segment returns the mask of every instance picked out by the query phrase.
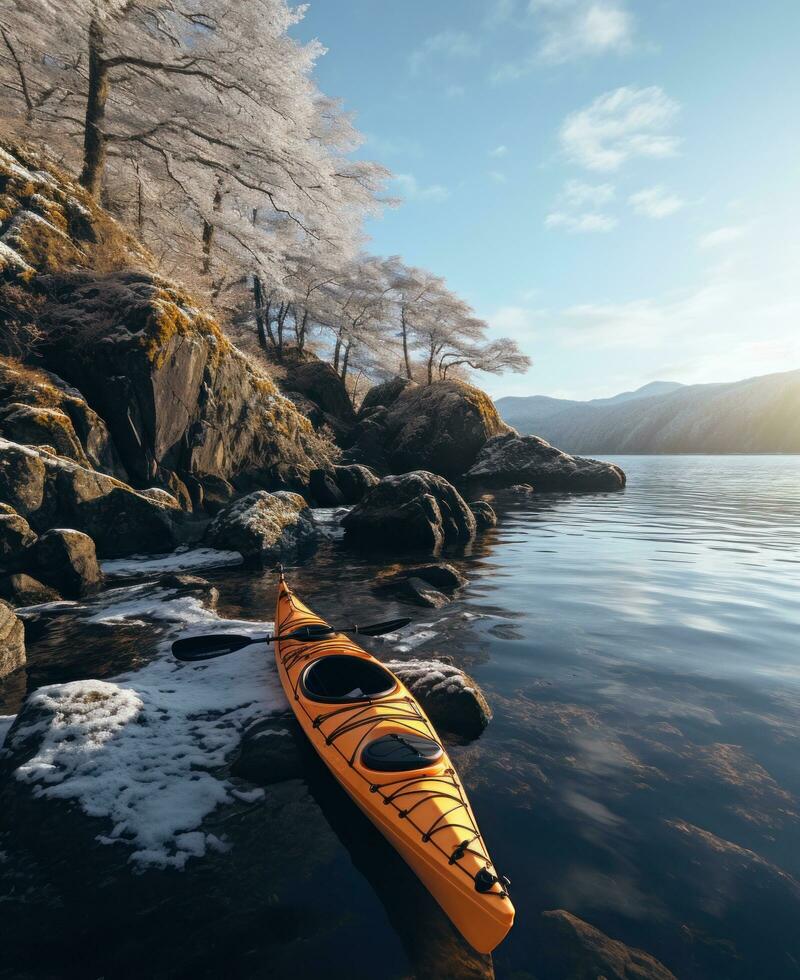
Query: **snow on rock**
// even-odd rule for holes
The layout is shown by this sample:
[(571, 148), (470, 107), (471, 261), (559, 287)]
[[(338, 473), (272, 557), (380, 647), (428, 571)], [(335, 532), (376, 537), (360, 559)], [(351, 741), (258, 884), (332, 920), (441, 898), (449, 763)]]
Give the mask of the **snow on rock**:
[(477, 737), (491, 720), (491, 711), (482, 692), (475, 681), (463, 671), (449, 663), (437, 660), (412, 659), (385, 662), (385, 666), (397, 675), (419, 701), (435, 726), (467, 738)]
[(127, 558), (110, 560), (101, 563), (101, 568), (105, 576), (110, 579), (134, 578), (150, 576), (161, 573), (176, 572), (241, 565), (243, 561), (242, 555), (236, 551), (228, 551), (209, 548), (190, 548), (183, 546), (168, 554), (152, 556), (133, 555)]
[[(85, 680), (42, 687), (29, 697), (7, 737), (3, 755), (11, 759), (16, 779), (30, 786), (37, 797), (75, 801), (87, 815), (111, 821), (96, 838), (104, 844), (122, 843), (131, 848), (130, 862), (138, 868), (183, 868), (188, 860), (225, 847), (225, 841), (201, 828), (203, 821), (216, 807), (239, 800), (254, 801), (258, 796), (244, 794), (221, 770), (237, 747), (244, 729), (286, 707), (271, 653), (260, 644), (224, 658), (195, 665), (177, 662), (169, 655), (169, 643), (178, 635), (224, 631), (259, 635), (269, 631), (272, 624), (224, 620), (204, 608), (198, 600), (189, 596), (173, 601), (165, 591), (163, 619), (181, 618), (181, 625), (159, 647), (156, 659), (141, 669), (108, 681)], [(128, 594), (135, 590), (116, 590), (118, 601), (95, 614), (125, 620), (141, 614), (144, 600)], [(154, 616), (153, 593), (146, 600), (148, 615)]]
[(312, 508), (311, 512), (316, 523), (320, 531), (323, 535), (331, 540), (341, 540), (344, 536), (344, 530), (341, 525), (341, 521), (351, 511), (351, 507), (342, 506), (340, 507), (320, 507)]

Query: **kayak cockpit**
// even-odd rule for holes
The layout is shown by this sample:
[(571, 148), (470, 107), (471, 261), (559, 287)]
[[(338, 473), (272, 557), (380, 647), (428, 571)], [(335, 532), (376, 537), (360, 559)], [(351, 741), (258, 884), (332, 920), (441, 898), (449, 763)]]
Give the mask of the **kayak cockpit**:
[(397, 681), (392, 674), (375, 661), (356, 656), (334, 654), (319, 658), (311, 663), (301, 675), (300, 686), (305, 697), (315, 702), (332, 703), (346, 703), (381, 698), (391, 694), (397, 689)]
[(393, 732), (387, 735), (377, 738), (368, 743), (362, 752), (361, 763), (370, 770), (385, 772), (406, 772), (429, 768), (440, 761), (444, 754), (441, 745), (433, 739), (417, 734)]

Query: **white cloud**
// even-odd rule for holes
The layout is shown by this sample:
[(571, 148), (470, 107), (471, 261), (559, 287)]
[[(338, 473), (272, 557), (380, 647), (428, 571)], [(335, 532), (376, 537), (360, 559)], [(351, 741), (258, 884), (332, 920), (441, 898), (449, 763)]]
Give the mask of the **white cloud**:
[(496, 183), (507, 183), (507, 177), (505, 173), (495, 170), (491, 170), (493, 171), (489, 171), (489, 175), (490, 179)]
[(524, 346), (528, 342), (534, 338), (537, 324), (541, 321), (542, 311), (519, 305), (507, 305), (500, 308), (486, 318), (492, 333), (496, 336), (511, 337)]
[(560, 197), (566, 204), (572, 207), (580, 207), (587, 204), (597, 207), (611, 202), (615, 196), (615, 187), (609, 183), (597, 184), (590, 184), (577, 180), (569, 180), (565, 184)]
[[(512, 80), (525, 76), (542, 65), (557, 65), (587, 57), (594, 57), (606, 54), (624, 54), (634, 47), (635, 23), (625, 0), (528, 0), (527, 11), (538, 34), (537, 45), (526, 58), (501, 65), (492, 72), (491, 79), (497, 82)], [(510, 4), (503, 4), (503, 17), (493, 19), (494, 24), (511, 19), (514, 9)]]
[(561, 145), (568, 158), (590, 170), (615, 172), (629, 159), (638, 157), (661, 158), (675, 155), (680, 140), (669, 131), (680, 110), (680, 105), (656, 85), (646, 88), (622, 87), (599, 96), (587, 107), (572, 113), (564, 120), (560, 132)]
[(503, 157), (507, 155), (508, 151), (508, 147), (502, 144), (493, 148), (489, 153), (490, 156), (495, 157)]
[(416, 49), (409, 55), (409, 67), (412, 74), (417, 74), (426, 63), (446, 58), (457, 59), (467, 59), (475, 57), (480, 53), (480, 43), (465, 32), (451, 31), (444, 31), (438, 34), (430, 36)]
[(584, 57), (612, 53), (624, 53), (632, 48), (634, 27), (633, 18), (622, 0), (530, 0), (529, 8), (542, 30), (541, 44), (538, 50), (538, 59), (546, 63), (558, 64)]
[(741, 240), (745, 236), (746, 230), (744, 226), (724, 226), (702, 235), (698, 242), (699, 246), (704, 249), (711, 249), (729, 245)]
[(424, 186), (420, 185), (416, 177), (412, 174), (395, 174), (394, 180), (403, 196), (409, 200), (422, 200), (434, 202), (442, 202), (450, 196), (450, 190), (443, 185), (435, 184)]
[(635, 213), (649, 218), (660, 219), (670, 216), (684, 207), (686, 202), (678, 196), (669, 192), (661, 185), (643, 189), (630, 195), (628, 201)]
[(561, 211), (556, 211), (548, 214), (545, 220), (546, 228), (563, 228), (569, 232), (576, 233), (608, 232), (614, 229), (618, 223), (616, 217), (596, 212), (572, 213)]

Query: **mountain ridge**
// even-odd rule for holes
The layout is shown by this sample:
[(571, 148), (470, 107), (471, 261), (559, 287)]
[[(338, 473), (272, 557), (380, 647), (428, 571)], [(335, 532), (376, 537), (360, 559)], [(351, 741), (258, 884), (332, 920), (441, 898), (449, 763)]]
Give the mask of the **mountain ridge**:
[(499, 398), (495, 404), (503, 419), (524, 434), (535, 434), (574, 453), (800, 453), (800, 369), (749, 378), (736, 382), (690, 385), (681, 385), (675, 382), (652, 382), (639, 389), (609, 398), (579, 401), (538, 396)]

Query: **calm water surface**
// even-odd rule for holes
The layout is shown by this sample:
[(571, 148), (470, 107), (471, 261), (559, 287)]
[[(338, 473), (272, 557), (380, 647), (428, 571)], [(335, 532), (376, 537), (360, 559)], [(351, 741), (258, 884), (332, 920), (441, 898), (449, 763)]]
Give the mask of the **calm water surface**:
[[(543, 979), (552, 975), (542, 911), (565, 908), (618, 939), (651, 952), (682, 979), (800, 977), (800, 457), (616, 457), (629, 476), (625, 493), (584, 496), (496, 497), (501, 526), (484, 535), (471, 553), (452, 557), (471, 581), (460, 599), (441, 611), (412, 613), (436, 634), (413, 652), (415, 656), (447, 655), (479, 680), (495, 712), (494, 720), (479, 741), (450, 744), (496, 864), (511, 879), (518, 924), (493, 958), (498, 977)], [(106, 913), (106, 945), (117, 943), (119, 959), (103, 965), (108, 976), (138, 975), (142, 945), (167, 951), (155, 975), (387, 978), (448, 974), (446, 964), (462, 956), (442, 918), (404, 867), (310, 756), (307, 779), (269, 788), (264, 805), (216, 817), (234, 846), (225, 858), (179, 875), (146, 874), (127, 887), (123, 925)], [(381, 619), (405, 609), (370, 593), (371, 578), (384, 565), (331, 542), (311, 562), (290, 572), (292, 583), (325, 616)], [(275, 580), (238, 573), (217, 576), (223, 613), (260, 619), (271, 614)], [(81, 910), (90, 920), (105, 915), (99, 905)], [(70, 913), (49, 922), (56, 935)], [(465, 957), (457, 969), (464, 975), (475, 966)]]

